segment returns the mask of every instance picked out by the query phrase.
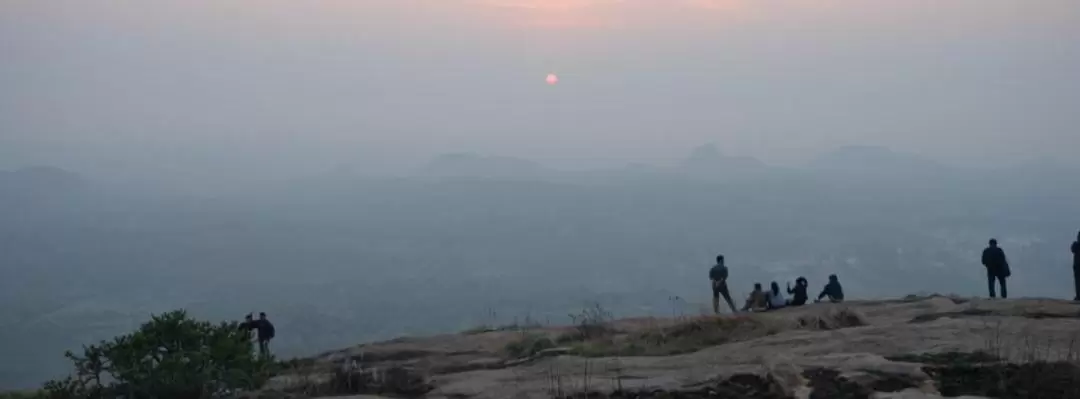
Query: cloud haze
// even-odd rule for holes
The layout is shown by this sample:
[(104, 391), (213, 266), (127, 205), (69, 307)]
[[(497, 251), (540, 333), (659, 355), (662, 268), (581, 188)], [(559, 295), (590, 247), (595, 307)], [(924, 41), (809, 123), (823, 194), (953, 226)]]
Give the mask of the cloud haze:
[[(1079, 103), (1080, 7), (1073, 0), (1019, 1), (994, 0), (904, 1), (783, 0), (764, 2), (729, 0), (650, 1), (646, 0), (400, 0), (74, 1), (7, 1), (0, 6), (0, 145), (1, 167), (46, 163), (104, 174), (185, 174), (197, 177), (279, 176), (320, 171), (347, 163), (376, 173), (402, 170), (440, 153), (466, 151), (526, 157), (560, 166), (672, 160), (702, 142), (716, 142), (726, 152), (755, 156), (772, 163), (800, 162), (836, 146), (854, 144), (884, 145), (953, 162), (978, 164), (1073, 157), (1080, 140), (1075, 104)], [(561, 82), (554, 87), (543, 84), (548, 72), (558, 72)]]

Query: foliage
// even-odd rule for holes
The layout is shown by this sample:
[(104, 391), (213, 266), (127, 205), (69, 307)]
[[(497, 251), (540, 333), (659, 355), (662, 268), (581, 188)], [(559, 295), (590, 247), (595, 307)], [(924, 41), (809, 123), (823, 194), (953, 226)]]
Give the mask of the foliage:
[(249, 332), (239, 329), (236, 323), (213, 324), (189, 318), (183, 310), (155, 316), (133, 333), (114, 338), (111, 342), (103, 341), (96, 345), (84, 346), (82, 354), (66, 353), (66, 357), (74, 362), (75, 373), (67, 378), (46, 383), (44, 389), (49, 398), (59, 399), (124, 397), (134, 399), (143, 398), (180, 399), (205, 398), (237, 390), (254, 388), (261, 384), (268, 374), (270, 359), (258, 359), (253, 354)]
[(574, 330), (558, 338), (558, 343), (566, 343), (589, 340), (610, 335), (615, 332), (608, 324), (615, 319), (613, 314), (598, 303), (590, 307), (583, 308), (578, 314), (568, 314), (574, 325)]
[(527, 357), (531, 356), (548, 349), (554, 348), (556, 345), (551, 339), (543, 335), (537, 334), (524, 334), (520, 340), (515, 341), (508, 343), (503, 350), (509, 355), (516, 358)]
[(42, 399), (46, 398), (45, 393), (41, 391), (14, 391), (10, 392), (4, 392), (0, 393), (0, 399)]

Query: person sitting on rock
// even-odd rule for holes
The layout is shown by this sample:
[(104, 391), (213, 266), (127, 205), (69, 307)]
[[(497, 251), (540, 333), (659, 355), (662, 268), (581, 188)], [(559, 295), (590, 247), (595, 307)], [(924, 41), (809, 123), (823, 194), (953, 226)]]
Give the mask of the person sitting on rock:
[(793, 290), (789, 282), (787, 289), (788, 293), (793, 295), (792, 299), (790, 302), (790, 306), (803, 306), (808, 300), (807, 290), (808, 286), (808, 282), (803, 276), (796, 279), (796, 286)]
[(768, 294), (768, 309), (773, 310), (782, 308), (788, 305), (788, 301), (785, 297), (783, 292), (780, 288), (777, 282), (771, 282), (771, 289)]
[(815, 302), (820, 302), (823, 298), (828, 297), (829, 301), (835, 303), (843, 302), (844, 298), (843, 290), (837, 276), (834, 274), (829, 276), (829, 281), (819, 295)]
[(751, 311), (758, 312), (768, 310), (768, 298), (766, 293), (762, 290), (762, 286), (759, 282), (754, 284), (754, 289), (748, 297), (742, 311)]

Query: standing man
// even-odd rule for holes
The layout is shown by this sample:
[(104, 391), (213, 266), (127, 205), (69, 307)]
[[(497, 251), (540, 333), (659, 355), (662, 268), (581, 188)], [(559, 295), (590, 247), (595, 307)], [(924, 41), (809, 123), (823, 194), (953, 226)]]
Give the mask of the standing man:
[(1074, 278), (1075, 294), (1074, 301), (1080, 301), (1080, 231), (1077, 235), (1077, 240), (1072, 243), (1071, 247), (1071, 251), (1073, 255), (1073, 266)]
[(716, 257), (716, 264), (709, 270), (709, 275), (712, 285), (712, 302), (715, 314), (719, 314), (719, 299), (721, 294), (731, 309), (733, 313), (737, 313), (736, 308), (731, 298), (729, 290), (726, 281), (728, 277), (728, 269), (725, 265), (723, 254)]
[(257, 336), (259, 345), (260, 355), (264, 358), (269, 357), (269, 342), (275, 337), (275, 329), (272, 323), (267, 318), (266, 313), (260, 311), (259, 320), (254, 322), (255, 328), (257, 331)]
[(1001, 287), (1001, 298), (1007, 298), (1007, 288), (1006, 279), (1011, 276), (1011, 271), (1005, 253), (997, 244), (997, 239), (990, 239), (988, 247), (982, 252), (982, 264), (986, 267), (989, 293), (990, 298), (995, 298), (995, 280), (998, 281)]

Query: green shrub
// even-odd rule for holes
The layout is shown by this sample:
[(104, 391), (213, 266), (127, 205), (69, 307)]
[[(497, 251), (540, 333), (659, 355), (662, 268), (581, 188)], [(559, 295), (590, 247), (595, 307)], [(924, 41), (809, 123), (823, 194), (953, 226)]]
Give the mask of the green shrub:
[(149, 398), (172, 399), (204, 398), (229, 392), (259, 387), (269, 373), (271, 359), (258, 359), (253, 353), (249, 333), (239, 329), (236, 323), (213, 324), (189, 318), (185, 311), (174, 311), (153, 317), (135, 332), (114, 338), (111, 342), (103, 341), (96, 345), (84, 346), (81, 356), (69, 351), (64, 355), (74, 363), (75, 373), (67, 378), (46, 383), (44, 389), (48, 398), (61, 399), (123, 397), (133, 399)]
[(41, 391), (14, 391), (10, 392), (4, 392), (0, 393), (0, 399), (42, 399), (46, 398), (45, 393)]
[(593, 306), (582, 309), (579, 313), (573, 313), (568, 315), (574, 325), (574, 329), (558, 337), (555, 341), (560, 344), (567, 344), (605, 337), (615, 334), (617, 332), (609, 325), (614, 319), (613, 314), (605, 309), (599, 304), (594, 304)]
[(526, 357), (534, 355), (544, 350), (554, 348), (556, 345), (551, 339), (545, 336), (536, 334), (526, 334), (519, 340), (511, 342), (505, 346), (504, 351), (512, 357)]

